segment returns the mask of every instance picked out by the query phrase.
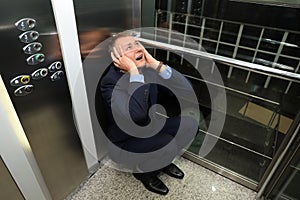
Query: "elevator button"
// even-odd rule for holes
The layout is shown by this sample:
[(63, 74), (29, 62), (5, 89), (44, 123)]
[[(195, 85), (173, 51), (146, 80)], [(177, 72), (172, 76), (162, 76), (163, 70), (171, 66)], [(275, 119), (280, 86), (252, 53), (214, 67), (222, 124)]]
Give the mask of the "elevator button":
[(52, 63), (48, 68), (50, 72), (54, 72), (61, 69), (62, 65), (63, 64), (59, 61), (55, 61), (57, 62)]
[(41, 68), (35, 71), (31, 74), (32, 78), (32, 79), (37, 80), (38, 80), (47, 76), (48, 74), (48, 69), (46, 68)]
[(35, 54), (26, 59), (28, 65), (35, 65), (40, 63), (44, 61), (45, 57), (44, 54), (40, 53), (36, 53), (38, 54)]
[(38, 42), (34, 42), (32, 43), (31, 43), (27, 45), (24, 47), (23, 48), (24, 53), (28, 54), (32, 54), (36, 53), (41, 50), (42, 46), (42, 44)]
[(28, 76), (23, 76), (21, 79), (21, 83), (25, 85), (25, 84), (29, 83), (30, 79), (30, 77)]
[(39, 35), (40, 34), (36, 31), (29, 31), (25, 32), (20, 35), (19, 36), (20, 41), (21, 41), (25, 43), (30, 43), (38, 39)]
[(30, 81), (30, 76), (28, 75), (21, 75), (16, 77), (10, 81), (11, 86), (21, 86), (29, 83)]
[(59, 71), (55, 72), (55, 73), (51, 75), (50, 79), (53, 81), (56, 81), (64, 77), (64, 72), (62, 71)]
[(18, 88), (14, 91), (15, 96), (24, 96), (30, 94), (33, 90), (33, 85), (25, 85), (23, 86), (22, 86)]
[(36, 21), (34, 19), (30, 18), (24, 18), (22, 19), (21, 19), (15, 23), (15, 25), (18, 29), (22, 31), (26, 31), (31, 29), (35, 27), (36, 25)]

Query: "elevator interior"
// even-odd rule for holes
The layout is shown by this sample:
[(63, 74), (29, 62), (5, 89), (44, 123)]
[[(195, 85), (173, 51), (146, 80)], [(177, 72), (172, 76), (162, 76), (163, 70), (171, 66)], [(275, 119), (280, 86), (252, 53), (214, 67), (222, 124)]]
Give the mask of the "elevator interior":
[[(218, 68), (225, 84), (217, 87), (225, 88), (227, 97), (227, 111), (224, 129), (214, 148), (206, 157), (202, 158), (197, 155), (205, 137), (215, 137), (214, 133), (208, 133), (204, 125), (199, 131), (198, 135), (185, 156), (190, 159), (239, 182), (257, 191), (278, 154), (280, 149), (286, 138), (290, 138), (291, 133), (288, 129), (294, 121), (300, 106), (300, 89), (299, 85), (300, 51), (299, 8), (273, 5), (260, 4), (226, 0), (216, 1), (176, 0), (149, 2), (153, 6), (141, 8), (140, 1), (130, 0), (116, 1), (83, 1), (75, 0), (74, 5), (80, 45), (92, 123), (95, 134), (99, 161), (105, 154), (101, 139), (97, 133), (100, 128), (95, 109), (95, 96), (96, 84), (99, 80), (101, 72), (96, 66), (89, 68), (85, 65), (86, 57), (95, 46), (113, 33), (142, 26), (164, 27), (166, 31), (177, 31), (176, 35), (182, 38), (181, 47), (188, 47), (184, 40), (188, 37), (201, 44), (194, 49), (199, 50), (200, 45), (211, 55), (222, 56), (214, 59), (214, 65), (208, 67), (212, 70)], [(62, 199), (76, 189), (89, 174), (84, 157), (83, 149), (73, 117), (73, 108), (58, 36), (50, 1), (44, 2), (33, 0), (25, 2), (14, 0), (2, 5), (0, 15), (1, 66), (0, 72), (19, 117), (34, 154), (53, 199)], [(155, 48), (153, 44), (155, 56), (185, 74), (192, 83), (199, 97), (199, 101), (207, 126), (211, 121), (211, 100), (207, 93), (207, 84), (198, 74), (192, 65), (186, 61), (188, 56), (196, 63), (202, 57), (196, 54), (191, 55), (189, 51), (181, 51), (181, 55), (175, 54), (168, 50)], [(23, 49), (27, 44), (19, 39), (28, 30), (19, 30), (15, 23), (24, 18), (30, 18), (30, 33), (36, 40), (28, 43), (34, 43), (38, 51), (32, 54), (26, 54)], [(18, 192), (3, 162), (0, 172), (11, 184), (6, 185), (9, 189)], [(252, 70), (247, 66), (252, 63), (260, 65), (260, 69)], [(291, 167), (298, 173), (297, 160), (293, 160)], [(293, 176), (291, 183), (297, 183), (299, 176)], [(278, 70), (274, 73), (266, 73), (267, 68)], [(146, 15), (151, 7), (155, 8), (150, 16)], [(93, 57), (88, 57), (87, 62), (93, 62)], [(239, 64), (233, 64), (233, 61), (245, 61)], [(17, 198), (24, 198), (16, 192)], [(254, 16), (252, 10), (258, 11)], [(258, 119), (257, 113), (263, 117)], [(38, 78), (34, 79), (36, 72)]]

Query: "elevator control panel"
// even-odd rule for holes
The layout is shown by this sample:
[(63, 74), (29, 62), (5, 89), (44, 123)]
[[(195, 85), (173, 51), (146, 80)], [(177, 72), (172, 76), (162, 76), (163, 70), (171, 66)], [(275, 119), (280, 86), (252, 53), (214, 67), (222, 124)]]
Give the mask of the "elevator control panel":
[(20, 75), (14, 78), (10, 81), (11, 86), (21, 86), (29, 83), (31, 78), (29, 75)]
[(27, 31), (19, 35), (19, 38), (21, 42), (26, 43), (30, 43), (38, 39), (39, 35), (40, 34), (36, 31), (32, 30), (31, 31)]
[(41, 53), (36, 53), (38, 54), (35, 54), (31, 56), (26, 59), (28, 65), (36, 65), (44, 61), (45, 57), (45, 55)]
[(32, 43), (31, 43), (23, 47), (23, 50), (25, 54), (32, 54), (36, 53), (40, 51), (42, 47), (42, 44), (38, 42), (34, 42)]
[(26, 85), (22, 86), (18, 88), (14, 91), (14, 94), (17, 96), (24, 96), (29, 94), (33, 91), (33, 87), (35, 86), (32, 85)]
[(32, 79), (34, 80), (38, 80), (47, 76), (48, 74), (48, 69), (46, 68), (42, 68), (38, 69), (31, 74)]
[(36, 21), (34, 19), (30, 18), (25, 18), (21, 19), (15, 23), (15, 25), (18, 29), (22, 31), (26, 31), (30, 30), (36, 26)]
[(64, 77), (64, 72), (60, 70), (61, 71), (58, 71), (52, 74), (50, 78), (51, 78), (52, 81), (56, 81), (59, 80)]
[[(58, 61), (53, 62), (50, 64), (44, 64), (45, 58), (46, 58), (45, 54), (41, 52), (43, 45), (38, 41), (39, 35), (38, 31), (34, 30), (37, 26), (37, 21), (32, 18), (23, 18), (16, 22), (15, 25), (18, 30), (23, 31), (19, 35), (19, 40), (23, 43), (25, 43), (22, 49), (24, 54), (28, 55), (24, 61), (27, 66), (33, 69), (28, 75), (18, 75), (10, 80), (10, 85), (13, 87), (18, 87), (14, 91), (14, 96), (25, 96), (29, 94), (33, 91), (34, 86), (33, 84), (37, 83), (41, 79), (46, 80), (47, 75), (51, 82), (59, 80), (64, 77), (64, 71), (62, 71), (62, 66), (63, 66), (62, 62)], [(23, 74), (28, 74), (26, 73), (20, 73)]]

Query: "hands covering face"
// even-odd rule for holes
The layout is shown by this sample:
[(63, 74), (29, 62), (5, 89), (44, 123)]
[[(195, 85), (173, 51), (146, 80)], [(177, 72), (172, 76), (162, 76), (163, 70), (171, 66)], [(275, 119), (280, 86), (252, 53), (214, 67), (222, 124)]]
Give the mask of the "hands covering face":
[(114, 63), (117, 67), (124, 71), (130, 71), (144, 66), (149, 67), (151, 67), (155, 69), (159, 65), (159, 61), (158, 61), (150, 55), (148, 51), (144, 48), (142, 44), (141, 44), (133, 38), (131, 37), (126, 37), (124, 38), (120, 38), (120, 39), (116, 41), (118, 42), (111, 53), (111, 56)]
[(152, 56), (143, 46), (144, 55), (146, 60), (147, 67), (151, 67), (155, 69), (156, 69), (160, 62), (158, 61), (154, 58)]
[(130, 72), (132, 70), (137, 68), (137, 67), (134, 61), (125, 55), (125, 54), (121, 48), (117, 48), (120, 50), (118, 51), (116, 47), (113, 47), (113, 52), (111, 52), (111, 56), (114, 63), (117, 67), (124, 71), (126, 71)]

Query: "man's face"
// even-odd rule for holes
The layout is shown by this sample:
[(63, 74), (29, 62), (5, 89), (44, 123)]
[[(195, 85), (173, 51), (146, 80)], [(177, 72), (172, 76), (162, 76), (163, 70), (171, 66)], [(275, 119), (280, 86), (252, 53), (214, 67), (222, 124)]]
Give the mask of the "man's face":
[[(143, 49), (144, 49), (142, 45), (139, 41), (135, 40), (134, 38), (130, 36), (125, 36), (127, 37), (122, 37), (117, 39), (115, 42), (115, 46), (119, 53), (119, 54), (124, 53), (124, 55), (131, 59), (136, 65), (137, 67), (141, 67), (145, 65), (146, 63), (146, 62)], [(121, 53), (120, 51), (121, 48)]]

